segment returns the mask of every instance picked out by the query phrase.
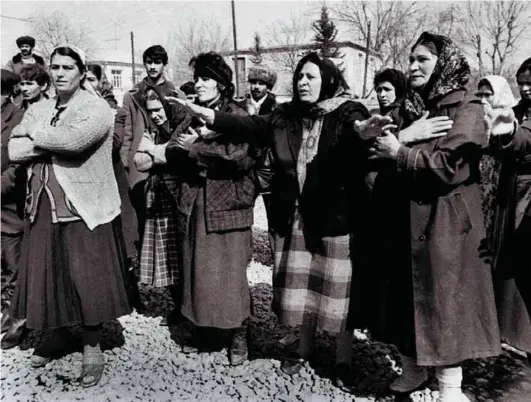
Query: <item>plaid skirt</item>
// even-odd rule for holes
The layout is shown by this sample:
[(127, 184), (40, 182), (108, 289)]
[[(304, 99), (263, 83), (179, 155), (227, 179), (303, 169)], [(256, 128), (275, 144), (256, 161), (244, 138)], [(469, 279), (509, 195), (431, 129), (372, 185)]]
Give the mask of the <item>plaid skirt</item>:
[(274, 251), (273, 294), (272, 309), (278, 317), (280, 323), (289, 326), (296, 326), (309, 323), (315, 323), (317, 329), (335, 333), (345, 331), (350, 300), (352, 270), (352, 266), (349, 254), (349, 235), (323, 238), (321, 251), (313, 254), (306, 250), (302, 227), (302, 221), (298, 210), (296, 210), (291, 234), (284, 237), (274, 233)]
[(179, 281), (179, 241), (182, 237), (177, 230), (177, 213), (175, 201), (164, 183), (158, 177), (149, 177), (146, 192), (146, 218), (142, 246), (140, 256), (140, 263), (139, 282), (157, 287), (163, 287), (171, 285), (176, 285)]

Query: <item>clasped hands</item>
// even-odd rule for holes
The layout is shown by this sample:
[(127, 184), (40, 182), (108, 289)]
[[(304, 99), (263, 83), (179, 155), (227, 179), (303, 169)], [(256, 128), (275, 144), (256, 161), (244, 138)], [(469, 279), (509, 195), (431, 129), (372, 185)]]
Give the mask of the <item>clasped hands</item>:
[(400, 131), (397, 136), (390, 131), (398, 127), (392, 123), (392, 119), (388, 116), (375, 115), (368, 119), (363, 121), (355, 121), (355, 128), (360, 134), (361, 138), (365, 140), (373, 140), (373, 143), (369, 150), (372, 155), (368, 159), (396, 159), (400, 146), (441, 137), (446, 135), (448, 131), (452, 128), (453, 122), (448, 116), (440, 116), (428, 118), (429, 112), (426, 112), (420, 119), (416, 121), (407, 128)]

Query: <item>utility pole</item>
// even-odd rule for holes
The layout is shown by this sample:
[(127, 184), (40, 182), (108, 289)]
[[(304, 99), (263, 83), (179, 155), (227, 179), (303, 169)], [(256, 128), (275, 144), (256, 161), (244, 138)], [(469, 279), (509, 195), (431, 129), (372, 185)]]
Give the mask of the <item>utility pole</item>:
[(367, 26), (367, 30), (366, 51), (365, 63), (364, 72), (364, 77), (362, 94), (362, 98), (366, 97), (365, 96), (367, 85), (368, 68), (369, 62), (370, 45), (371, 29), (371, 21), (368, 21)]
[(131, 46), (132, 64), (132, 79), (133, 87), (136, 83), (136, 79), (135, 62), (135, 58), (134, 39), (134, 35), (132, 30), (130, 33)]
[(232, 18), (233, 31), (234, 51), (234, 59), (235, 71), (236, 93), (236, 97), (239, 97), (239, 82), (238, 63), (237, 38), (236, 29), (235, 8), (235, 4), (234, 0), (231, 0)]

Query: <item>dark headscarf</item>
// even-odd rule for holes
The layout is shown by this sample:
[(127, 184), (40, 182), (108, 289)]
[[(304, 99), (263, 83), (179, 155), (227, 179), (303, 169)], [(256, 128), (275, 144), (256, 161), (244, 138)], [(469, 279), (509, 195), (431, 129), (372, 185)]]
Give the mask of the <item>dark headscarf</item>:
[(419, 44), (426, 47), (438, 58), (433, 72), (429, 80), (425, 86), (418, 91), (412, 88), (408, 90), (405, 103), (405, 120), (406, 124), (410, 123), (420, 118), (427, 109), (431, 107), (441, 98), (450, 93), (458, 89), (464, 88), (470, 78), (470, 68), (469, 64), (461, 50), (448, 38), (444, 36), (423, 32), (413, 47), (412, 52)]
[(17, 48), (18, 46), (19, 48), (23, 45), (28, 45), (32, 48), (36, 47), (35, 46), (35, 40), (33, 37), (29, 36), (22, 36), (16, 39)]
[(20, 76), (6, 69), (1, 69), (1, 91), (2, 95), (12, 95), (13, 92), (16, 86), (20, 81)]
[(206, 77), (214, 80), (223, 87), (220, 91), (223, 97), (229, 100), (232, 100), (234, 93), (234, 86), (232, 82), (233, 73), (231, 68), (225, 61), (222, 56), (212, 51), (207, 53), (202, 53), (192, 59), (189, 64), (194, 68), (194, 80), (198, 77)]
[[(330, 107), (334, 107), (337, 105), (327, 105), (325, 101), (335, 98), (344, 98), (348, 97), (348, 86), (340, 71), (332, 61), (326, 58), (321, 58), (315, 51), (304, 56), (299, 62), (295, 70), (293, 77), (293, 95), (292, 106), (303, 116), (310, 116), (325, 113), (330, 111)], [(305, 104), (300, 102), (297, 85), (299, 80), (298, 77), (304, 65), (309, 62), (316, 64), (320, 71), (322, 81), (319, 98), (315, 104)], [(326, 111), (321, 106), (326, 104)]]
[[(177, 135), (182, 133), (189, 127), (192, 120), (191, 116), (186, 113), (181, 105), (168, 102), (161, 90), (157, 85), (152, 86), (148, 85), (146, 88), (146, 93), (150, 90), (154, 91), (162, 105), (167, 118), (167, 122), (163, 126), (161, 131), (159, 127), (159, 130), (162, 138), (159, 139), (158, 143), (162, 143), (170, 140), (170, 139), (173, 134)], [(146, 104), (149, 99), (146, 95)]]
[[(407, 78), (404, 73), (395, 69), (389, 68), (381, 71), (376, 74), (374, 80), (374, 87), (383, 82), (389, 82), (393, 86), (395, 90), (395, 94), (396, 98), (394, 102), (386, 108), (388, 110), (403, 102), (406, 96), (407, 90)], [(381, 112), (385, 113), (386, 111), (382, 110)], [(381, 110), (383, 108), (380, 106)]]
[(341, 85), (346, 85), (340, 71), (339, 70), (332, 61), (326, 58), (321, 58), (315, 51), (304, 56), (299, 62), (295, 70), (293, 77), (293, 103), (300, 103), (297, 86), (298, 82), (298, 77), (305, 64), (309, 62), (317, 65), (320, 71), (322, 82), (320, 94), (317, 102), (334, 97)]

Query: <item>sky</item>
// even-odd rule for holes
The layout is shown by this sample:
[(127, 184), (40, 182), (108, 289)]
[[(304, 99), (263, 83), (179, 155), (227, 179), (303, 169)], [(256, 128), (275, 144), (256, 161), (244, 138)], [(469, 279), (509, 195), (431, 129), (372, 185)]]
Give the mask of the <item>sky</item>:
[[(229, 35), (232, 48), (232, 21), (230, 0), (160, 1), (99, 1), (95, 0), (67, 1), (9, 1), (1, 0), (1, 33), (0, 62), (3, 66), (18, 50), (15, 43), (16, 37), (32, 32), (29, 21), (21, 21), (46, 15), (58, 10), (69, 17), (76, 24), (83, 24), (91, 33), (92, 39), (98, 46), (94, 59), (102, 59), (118, 61), (130, 61), (130, 31), (134, 32), (136, 53), (141, 55), (141, 51), (154, 44), (166, 44), (171, 33), (183, 28), (196, 21), (216, 21), (224, 32)], [(306, 19), (309, 23), (317, 18), (322, 0), (273, 1), (269, 0), (235, 0), (238, 49), (247, 49), (252, 46), (254, 33), (259, 31), (265, 43), (270, 26), (277, 22), (289, 22), (292, 14)], [(339, 29), (338, 40), (353, 39), (346, 28), (335, 21)], [(434, 1), (429, 5), (435, 9), (444, 7), (450, 2)], [(525, 49), (518, 49), (517, 60), (523, 59), (530, 52)], [(338, 1), (326, 0), (328, 6), (335, 6)]]
[[(144, 49), (156, 43), (164, 43), (172, 31), (193, 21), (216, 21), (225, 32), (229, 33), (232, 47), (232, 23), (231, 4), (230, 0), (210, 1), (66, 1), (1, 1), (1, 64), (18, 52), (14, 39), (30, 30), (30, 23), (5, 17), (27, 19), (37, 17), (58, 10), (69, 16), (77, 23), (87, 25), (93, 33), (93, 40), (101, 45), (99, 51), (103, 56), (115, 53), (120, 59), (123, 53), (130, 55), (130, 31), (134, 32), (136, 49)], [(318, 1), (262, 1), (236, 0), (235, 5), (238, 45), (239, 49), (250, 48), (254, 31), (265, 32), (267, 27), (276, 21), (290, 18), (292, 12), (298, 15), (317, 15), (320, 4)]]

